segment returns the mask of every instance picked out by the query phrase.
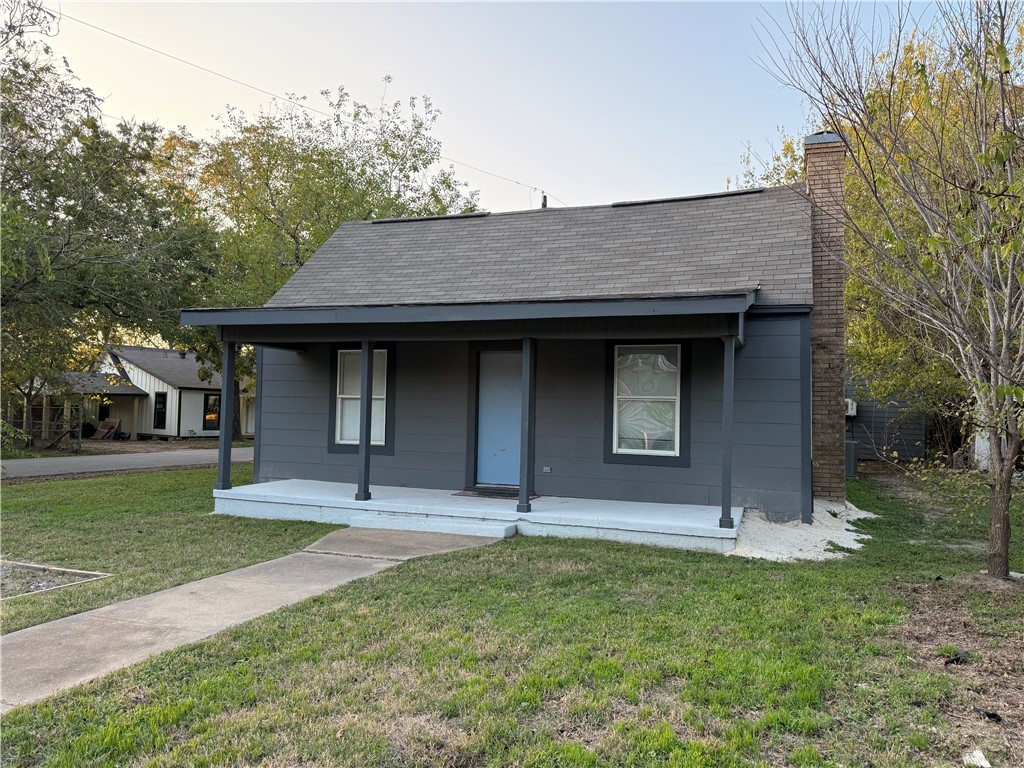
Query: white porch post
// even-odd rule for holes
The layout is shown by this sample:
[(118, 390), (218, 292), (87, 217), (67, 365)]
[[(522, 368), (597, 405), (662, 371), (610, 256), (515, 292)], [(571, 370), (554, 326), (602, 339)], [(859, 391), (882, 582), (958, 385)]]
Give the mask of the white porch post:
[(732, 516), (732, 457), (735, 359), (736, 336), (723, 337), (724, 346), (722, 408), (721, 516), (719, 523), (719, 528), (734, 528), (734, 522)]
[(357, 491), (354, 498), (359, 501), (368, 500), (372, 497), (369, 486), (371, 443), (373, 372), (374, 343), (370, 340), (363, 340), (361, 350), (361, 382), (359, 436), (359, 467), (357, 479)]

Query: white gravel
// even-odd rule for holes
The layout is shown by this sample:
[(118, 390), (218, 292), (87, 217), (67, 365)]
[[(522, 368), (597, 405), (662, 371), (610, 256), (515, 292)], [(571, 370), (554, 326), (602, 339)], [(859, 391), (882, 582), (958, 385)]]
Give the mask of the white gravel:
[(810, 525), (794, 522), (780, 524), (769, 522), (760, 511), (746, 512), (738, 534), (736, 547), (729, 555), (778, 561), (821, 560), (842, 558), (846, 553), (827, 551), (830, 542), (849, 549), (859, 549), (870, 536), (854, 531), (851, 522), (857, 519), (875, 517), (870, 513), (859, 509), (848, 502), (844, 503), (815, 500), (813, 515), (814, 523)]

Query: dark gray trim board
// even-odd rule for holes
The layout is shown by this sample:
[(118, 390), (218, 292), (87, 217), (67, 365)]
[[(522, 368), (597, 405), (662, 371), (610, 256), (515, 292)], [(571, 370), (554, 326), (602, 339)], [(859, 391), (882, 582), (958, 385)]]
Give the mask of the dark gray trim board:
[(259, 326), (243, 325), (219, 326), (223, 339), (287, 349), (308, 349), (312, 344), (324, 342), (359, 342), (363, 337), (401, 341), (457, 340), (461, 341), (518, 340), (527, 337), (550, 339), (582, 338), (602, 340), (609, 338), (716, 338), (737, 333), (740, 313), (704, 315), (667, 315), (636, 317), (611, 317), (428, 323), (360, 324), (347, 325), (329, 324), (312, 326), (266, 325)]
[(260, 469), (261, 427), (261, 417), (263, 409), (262, 401), (263, 389), (262, 381), (263, 356), (264, 352), (263, 347), (257, 346), (255, 350), (256, 362), (256, 375), (253, 405), (256, 409), (254, 429), (253, 483), (262, 483)]
[(372, 323), (400, 323), (469, 322), (506, 320), (708, 314), (731, 314), (745, 312), (754, 304), (756, 287), (744, 292), (713, 295), (642, 299), (522, 302), (471, 304), (376, 306), (354, 306), (331, 308), (273, 308), (195, 309), (181, 311), (182, 326), (361, 324)]
[(801, 523), (813, 524), (813, 466), (812, 443), (812, 416), (811, 331), (811, 319), (809, 314), (800, 318), (800, 387), (801, 409), (801, 453), (802, 475), (801, 496)]
[(723, 338), (722, 412), (721, 453), (721, 514), (719, 528), (733, 528), (732, 507), (733, 441), (736, 337), (731, 336)]
[(534, 486), (536, 398), (536, 373), (537, 341), (532, 338), (524, 338), (522, 342), (522, 385), (520, 467), (519, 500), (516, 511), (522, 514), (529, 513), (531, 509), (530, 501)]
[[(374, 342), (370, 340), (364, 340), (361, 345), (361, 376), (358, 455), (359, 459), (359, 471), (357, 477), (357, 489), (354, 499), (358, 501), (371, 500), (371, 493), (369, 488), (370, 466), (370, 454), (372, 407), (374, 349)], [(334, 425), (328, 425), (329, 429)]]
[(222, 356), (222, 385), (220, 397), (220, 420), (218, 456), (218, 473), (215, 488), (219, 490), (226, 490), (231, 488), (231, 459), (232, 437), (234, 417), (234, 406), (233, 387), (235, 379), (236, 349), (234, 342), (228, 342), (223, 345)]

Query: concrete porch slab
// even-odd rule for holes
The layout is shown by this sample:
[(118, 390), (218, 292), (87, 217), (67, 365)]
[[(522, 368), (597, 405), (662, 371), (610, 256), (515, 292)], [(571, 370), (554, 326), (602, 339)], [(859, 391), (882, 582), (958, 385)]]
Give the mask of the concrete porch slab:
[(443, 533), (359, 528), (347, 528), (332, 532), (306, 548), (305, 552), (363, 557), (371, 557), (402, 561), (423, 556), (482, 546), (496, 542), (499, 538), (492, 538)]
[(355, 527), (440, 532), (501, 539), (515, 534), (577, 538), (598, 538), (625, 542), (721, 552), (731, 551), (743, 519), (743, 508), (732, 508), (733, 528), (719, 528), (720, 507), (553, 497), (536, 497), (528, 514), (518, 513), (516, 500), (455, 495), (456, 491), (382, 486), (373, 486), (371, 500), (354, 501), (354, 484), (290, 479), (214, 491), (217, 513), (276, 519), (298, 519), (340, 523)]

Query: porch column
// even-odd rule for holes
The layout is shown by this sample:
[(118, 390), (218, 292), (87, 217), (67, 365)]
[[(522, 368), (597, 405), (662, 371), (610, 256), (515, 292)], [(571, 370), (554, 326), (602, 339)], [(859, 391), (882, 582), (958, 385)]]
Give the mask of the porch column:
[(524, 338), (522, 344), (522, 391), (519, 501), (516, 509), (520, 513), (528, 513), (531, 509), (530, 499), (534, 485), (535, 439), (536, 338)]
[(371, 500), (369, 485), (371, 441), (372, 398), (374, 343), (369, 340), (363, 340), (361, 351), (361, 385), (360, 408), (359, 437), (359, 470), (357, 480), (357, 491), (354, 497), (358, 501)]
[(732, 516), (732, 456), (735, 358), (736, 336), (723, 336), (724, 348), (722, 405), (722, 447), (721, 514), (719, 528), (734, 528), (734, 522)]
[(139, 441), (140, 421), (140, 398), (134, 396), (133, 401), (133, 415), (131, 441)]
[(235, 343), (225, 341), (223, 345), (221, 374), (222, 378), (222, 385), (220, 397), (220, 417), (218, 467), (218, 476), (215, 488), (223, 490), (231, 489), (231, 455), (234, 402), (233, 397), (233, 384), (235, 377), (236, 349)]

